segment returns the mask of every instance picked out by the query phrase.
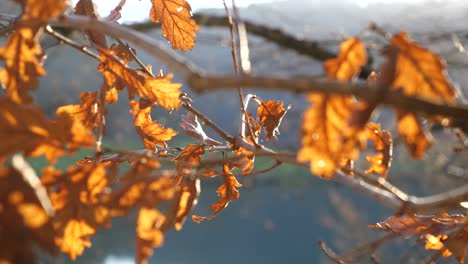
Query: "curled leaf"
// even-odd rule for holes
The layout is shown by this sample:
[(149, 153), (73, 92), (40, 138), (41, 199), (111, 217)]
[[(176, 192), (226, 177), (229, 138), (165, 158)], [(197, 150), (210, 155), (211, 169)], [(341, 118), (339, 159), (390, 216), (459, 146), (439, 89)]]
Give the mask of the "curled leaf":
[(181, 116), (182, 121), (180, 125), (188, 135), (198, 139), (199, 140), (204, 144), (209, 145), (217, 146), (222, 144), (220, 142), (208, 137), (204, 131), (202, 126), (198, 120), (197, 116), (190, 112), (187, 112), (187, 114)]
[(151, 103), (144, 99), (140, 99), (139, 103), (132, 101), (129, 103), (131, 107), (131, 112), (134, 117), (135, 128), (140, 137), (143, 141), (145, 148), (154, 152), (157, 146), (166, 146), (166, 142), (176, 135), (176, 132), (169, 128), (165, 128), (161, 125), (153, 121), (152, 120), (150, 115), (152, 108)]
[(385, 178), (387, 178), (389, 168), (391, 164), (393, 147), (392, 142), (392, 138), (390, 132), (386, 130), (381, 130), (380, 125), (375, 123), (369, 123), (366, 128), (367, 139), (368, 139), (374, 142), (374, 149), (379, 153), (374, 156), (366, 156), (367, 160), (371, 163), (371, 167), (364, 172), (368, 173), (376, 173), (380, 175)]
[(290, 104), (285, 110), (284, 103), (279, 101), (274, 101), (268, 100), (270, 101), (262, 101), (257, 110), (257, 114), (260, 119), (261, 125), (267, 132), (266, 141), (269, 141), (272, 136), (277, 140), (277, 135), (279, 135), (279, 127), (283, 118), (287, 111), (291, 108)]
[(209, 207), (214, 211), (211, 215), (204, 217), (196, 215), (193, 215), (192, 218), (193, 221), (199, 223), (203, 221), (211, 220), (225, 208), (227, 207), (230, 202), (239, 198), (239, 193), (237, 189), (242, 186), (237, 180), (230, 170), (228, 166), (224, 164), (223, 169), (223, 179), (224, 183), (218, 188), (216, 192), (218, 193), (220, 197), (218, 201)]

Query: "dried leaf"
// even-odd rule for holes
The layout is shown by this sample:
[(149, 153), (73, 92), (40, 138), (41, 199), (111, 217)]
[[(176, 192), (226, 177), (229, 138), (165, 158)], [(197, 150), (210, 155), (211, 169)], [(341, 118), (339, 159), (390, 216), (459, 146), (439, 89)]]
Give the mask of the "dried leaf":
[(128, 87), (129, 98), (133, 98), (136, 93), (145, 98), (160, 105), (164, 108), (170, 111), (179, 107), (180, 105), (180, 84), (171, 82), (172, 75), (171, 74), (164, 76), (152, 77), (145, 73), (127, 67), (126, 62), (119, 59), (115, 58), (111, 52), (107, 50), (100, 50), (102, 64), (101, 64), (100, 69), (103, 73), (107, 85), (112, 88), (124, 85)]
[[(311, 162), (310, 168), (311, 172), (321, 177), (328, 178), (332, 176), (336, 169), (345, 164), (350, 160), (357, 158), (358, 152), (357, 146), (358, 142), (357, 138), (359, 133), (360, 127), (355, 127), (351, 121), (351, 117), (356, 105), (351, 97), (333, 95), (311, 94), (307, 98), (312, 105), (305, 111), (302, 123), (302, 146), (297, 155), (297, 160), (305, 162)], [(343, 81), (350, 81), (354, 76), (360, 72), (360, 67), (366, 63), (366, 52), (364, 46), (360, 40), (354, 38), (343, 42), (340, 46), (340, 51), (337, 58), (328, 60), (323, 64), (326, 74), (328, 78)]]
[(183, 177), (189, 177), (192, 172), (194, 167), (197, 167), (200, 161), (202, 156), (205, 152), (203, 145), (198, 145), (188, 144), (181, 153), (177, 156), (175, 160), (176, 164), (177, 176), (176, 182), (180, 183)]
[(358, 152), (354, 144), (348, 144), (344, 140), (350, 130), (347, 123), (350, 118), (353, 107), (353, 102), (351, 98), (342, 96), (332, 95), (311, 94), (308, 98), (312, 105), (310, 108), (305, 111), (302, 124), (302, 146), (297, 155), (297, 160), (305, 162), (311, 162), (310, 168), (312, 173), (325, 178), (331, 177), (340, 166), (346, 163), (347, 160), (351, 160), (357, 158)]
[(468, 241), (468, 229), (466, 226), (467, 217), (463, 215), (449, 215), (447, 213), (443, 213), (433, 216), (411, 216), (407, 215), (393, 216), (384, 221), (368, 228), (380, 229), (389, 232), (401, 234), (407, 238), (416, 237), (421, 238), (426, 240), (426, 250), (441, 250), (442, 257), (454, 256), (460, 264), (464, 263), (464, 259), (467, 253), (466, 249)]
[(445, 62), (437, 55), (429, 50), (420, 46), (416, 43), (410, 40), (408, 34), (404, 32), (401, 32), (392, 36), (391, 43), (399, 49), (396, 66), (396, 74), (391, 87), (396, 90), (401, 90), (407, 95), (419, 97), (428, 100), (441, 103), (454, 103), (455, 95), (455, 89), (447, 77), (445, 66)]
[(171, 44), (173, 49), (180, 49), (185, 52), (189, 49), (193, 49), (195, 42), (195, 38), (196, 36), (195, 31), (199, 30), (199, 27), (192, 18), (191, 6), (184, 0), (151, 0), (152, 6), (150, 13), (150, 18), (152, 21), (157, 23), (162, 22), (162, 34)]
[(59, 107), (56, 112), (59, 114), (65, 112), (80, 122), (86, 127), (90, 129), (97, 128), (99, 125), (99, 118), (100, 106), (97, 92), (83, 92), (80, 94), (81, 104), (77, 105), (70, 105)]
[(66, 113), (60, 113), (58, 121), (51, 121), (45, 115), (37, 106), (31, 105), (17, 104), (5, 97), (0, 97), (0, 138), (7, 138), (0, 147), (0, 159), (4, 158), (8, 155), (20, 151), (24, 151), (27, 156), (39, 156), (45, 154), (47, 158), (50, 162), (55, 162), (56, 158), (61, 156), (65, 153), (71, 153), (83, 147), (94, 145), (94, 139), (90, 132), (79, 122), (74, 120)]
[(266, 141), (269, 141), (272, 136), (277, 140), (277, 135), (279, 135), (279, 127), (281, 123), (282, 119), (286, 113), (291, 107), (289, 104), (285, 110), (284, 103), (280, 101), (274, 101), (268, 100), (270, 101), (262, 101), (257, 110), (257, 114), (260, 119), (261, 125), (267, 132)]
[(424, 128), (419, 119), (415, 114), (411, 113), (403, 113), (397, 110), (398, 124), (398, 129), (399, 133), (403, 138), (406, 144), (409, 148), (411, 155), (415, 158), (420, 158), (424, 157), (425, 151), (429, 148), (432, 143), (432, 137), (430, 133)]
[(188, 113), (184, 116), (183, 114), (181, 117), (182, 121), (180, 125), (188, 135), (198, 139), (204, 144), (213, 146), (217, 146), (221, 145), (221, 143), (207, 136), (198, 120), (197, 116), (190, 112), (186, 112)]
[(34, 99), (29, 95), (29, 91), (37, 88), (38, 82), (38, 77), (45, 76), (46, 72), (42, 65), (42, 61), (43, 53), (39, 45), (34, 38), (35, 33), (32, 28), (26, 27), (20, 27), (9, 38), (6, 46), (0, 48), (0, 59), (4, 61), (4, 67), (0, 72), (0, 82), (6, 89), (7, 96), (17, 103), (31, 103)]
[(329, 79), (333, 79), (347, 81), (351, 80), (354, 76), (360, 72), (361, 67), (367, 63), (367, 57), (365, 47), (363, 43), (357, 38), (351, 38), (341, 43), (338, 58), (330, 59), (324, 62), (323, 66), (325, 70), (326, 74)]
[(48, 167), (43, 173), (42, 182), (49, 187), (49, 194), (56, 213), (53, 222), (54, 228), (56, 232), (55, 242), (62, 252), (66, 253), (72, 260), (83, 253), (85, 247), (91, 247), (90, 237), (96, 233), (97, 228), (110, 225), (110, 211), (103, 203), (104, 194), (110, 183), (106, 174), (105, 164), (90, 164), (86, 166), (75, 168), (71, 167), (63, 173)]
[(176, 132), (170, 128), (165, 129), (163, 126), (153, 121), (152, 121), (150, 113), (151, 113), (152, 109), (151, 103), (143, 99), (140, 99), (139, 103), (132, 101), (129, 103), (131, 107), (131, 112), (134, 117), (134, 122), (135, 128), (140, 137), (143, 141), (145, 148), (151, 151), (155, 151), (157, 146), (167, 146), (165, 142), (172, 139), (176, 134)]
[(210, 220), (217, 216), (223, 209), (227, 207), (230, 202), (239, 198), (239, 193), (237, 189), (242, 186), (237, 180), (230, 170), (228, 166), (224, 164), (223, 169), (223, 179), (224, 183), (218, 188), (216, 192), (218, 193), (220, 197), (218, 201), (209, 207), (214, 211), (211, 215), (204, 217), (196, 215), (191, 216), (194, 222), (201, 223), (199, 222)]
[(391, 133), (386, 130), (381, 130), (380, 125), (375, 123), (368, 123), (366, 129), (367, 139), (368, 139), (374, 142), (374, 147), (375, 151), (380, 152), (374, 156), (366, 156), (367, 160), (371, 163), (371, 167), (364, 172), (368, 173), (376, 173), (380, 175), (385, 178), (387, 178), (389, 168), (391, 164), (392, 158), (392, 151), (393, 149)]
[(200, 181), (198, 178), (194, 180), (189, 180), (184, 183), (179, 189), (175, 195), (174, 199), (173, 199), (166, 215), (166, 220), (162, 226), (161, 230), (165, 231), (173, 226), (177, 231), (181, 230), (184, 223), (188, 215), (193, 209), (196, 206), (200, 192)]
[[(96, 7), (92, 0), (79, 0), (75, 6), (74, 11), (75, 11), (75, 15), (79, 15), (86, 16), (97, 19), (98, 18), (100, 18)], [(95, 31), (89, 30), (87, 30), (86, 33), (90, 41), (93, 45), (94, 46), (100, 48), (106, 48), (107, 46), (107, 40), (106, 42), (105, 34), (99, 33)]]
[(164, 235), (160, 228), (164, 221), (165, 221), (165, 217), (158, 209), (144, 207), (140, 209), (138, 216), (136, 230), (137, 235), (136, 246), (136, 263), (141, 264), (147, 263), (149, 258), (153, 255), (153, 248), (161, 247), (164, 241)]
[(47, 23), (50, 18), (57, 17), (65, 11), (68, 6), (68, 1), (58, 0), (40, 0), (42, 1), (34, 0), (25, 0), (25, 12), (23, 16), (22, 15), (22, 20), (28, 20), (32, 19), (34, 20), (38, 20), (43, 23)]

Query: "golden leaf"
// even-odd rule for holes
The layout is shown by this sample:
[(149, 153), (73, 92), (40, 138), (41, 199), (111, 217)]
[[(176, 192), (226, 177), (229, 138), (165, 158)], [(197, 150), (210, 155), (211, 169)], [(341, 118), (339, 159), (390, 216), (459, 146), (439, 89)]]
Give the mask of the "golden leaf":
[(266, 141), (269, 141), (272, 136), (277, 140), (277, 135), (279, 135), (279, 127), (281, 123), (282, 119), (286, 113), (290, 108), (290, 104), (285, 110), (284, 103), (280, 101), (274, 101), (268, 100), (270, 101), (262, 101), (257, 110), (257, 114), (260, 119), (261, 126), (265, 128), (267, 132)]
[(429, 148), (432, 143), (432, 138), (431, 134), (426, 131), (423, 127), (419, 119), (415, 114), (411, 113), (403, 113), (397, 110), (398, 124), (398, 129), (399, 133), (403, 138), (406, 144), (409, 148), (411, 155), (415, 158), (422, 158), (427, 148)]
[[(360, 127), (352, 127), (351, 117), (356, 105), (352, 98), (344, 96), (334, 95), (310, 94), (307, 98), (312, 105), (304, 112), (302, 124), (302, 145), (297, 156), (298, 160), (304, 162), (310, 162), (310, 168), (311, 172), (321, 177), (328, 178), (332, 176), (339, 167), (347, 163), (347, 161), (357, 158), (358, 153), (357, 144), (358, 146), (357, 138)], [(343, 42), (340, 46), (340, 51), (338, 57), (333, 59), (327, 60), (323, 65), (328, 78), (343, 81), (350, 81), (354, 76), (360, 72), (360, 67), (366, 63), (366, 53), (363, 43), (358, 39), (354, 38)]]
[(69, 113), (72, 116), (86, 127), (91, 129), (99, 127), (99, 116), (100, 106), (98, 100), (98, 96), (97, 92), (83, 92), (80, 94), (81, 104), (77, 105), (70, 105), (59, 107), (56, 112), (59, 114), (65, 112)]
[(0, 72), (0, 82), (6, 89), (6, 93), (10, 99), (17, 103), (30, 103), (34, 100), (28, 93), (29, 91), (37, 88), (38, 82), (37, 77), (44, 76), (46, 72), (42, 65), (41, 57), (44, 55), (40, 47), (34, 39), (34, 33), (32, 28), (24, 27), (20, 27), (9, 38), (6, 46), (0, 48), (0, 59), (4, 60), (5, 66)]
[(366, 156), (367, 160), (371, 163), (371, 167), (364, 172), (368, 173), (376, 173), (380, 175), (385, 178), (387, 178), (388, 171), (390, 167), (392, 158), (392, 138), (390, 132), (386, 130), (381, 130), (380, 125), (375, 123), (368, 123), (366, 129), (367, 139), (374, 141), (374, 149), (380, 153), (374, 156)]
[(181, 230), (187, 216), (193, 209), (196, 206), (200, 192), (200, 181), (198, 178), (194, 180), (188, 180), (181, 186), (175, 195), (174, 199), (173, 199), (166, 215), (166, 220), (162, 226), (161, 230), (165, 231), (174, 226), (175, 230)]
[(136, 230), (137, 235), (136, 246), (136, 262), (139, 264), (147, 263), (148, 259), (152, 256), (153, 252), (153, 248), (161, 247), (164, 241), (164, 237), (163, 233), (160, 229), (160, 227), (165, 220), (165, 216), (156, 209), (144, 207), (140, 209), (138, 216)]
[(40, 0), (42, 1), (34, 0), (25, 0), (25, 12), (21, 19), (25, 20), (32, 19), (38, 20), (43, 23), (47, 23), (50, 18), (56, 17), (63, 13), (68, 6), (68, 1), (60, 0)]
[(193, 215), (192, 218), (193, 221), (199, 223), (203, 221), (211, 220), (225, 208), (226, 208), (231, 201), (238, 199), (240, 195), (237, 189), (242, 186), (237, 180), (236, 178), (229, 169), (228, 165), (224, 165), (223, 168), (223, 175), (222, 173), (224, 183), (218, 188), (216, 192), (218, 193), (220, 197), (218, 201), (209, 207), (214, 211), (211, 215), (204, 217), (196, 215)]
[(198, 165), (202, 156), (205, 152), (203, 145), (199, 145), (187, 144), (183, 151), (175, 158), (177, 173), (178, 173), (176, 181), (179, 183), (183, 178), (188, 176), (192, 173), (193, 167), (199, 166)]
[(166, 142), (172, 139), (176, 134), (176, 132), (170, 128), (165, 129), (163, 126), (153, 121), (152, 120), (150, 115), (152, 108), (151, 103), (143, 99), (140, 99), (139, 103), (132, 101), (129, 103), (131, 107), (131, 112), (134, 117), (134, 122), (135, 128), (140, 137), (143, 141), (145, 148), (151, 151), (155, 151), (157, 146), (166, 146)]
[(185, 0), (151, 0), (152, 6), (150, 13), (150, 19), (154, 22), (158, 23), (162, 21), (162, 34), (171, 44), (173, 49), (180, 49), (183, 51), (192, 50), (195, 44), (195, 38), (196, 36), (195, 31), (199, 30), (199, 27), (191, 17), (192, 16), (191, 7)]
[(345, 161), (357, 158), (358, 152), (354, 145), (348, 144), (344, 141), (348, 127), (347, 121), (350, 119), (353, 102), (351, 98), (342, 96), (332, 95), (311, 94), (308, 98), (313, 105), (305, 111), (302, 124), (302, 146), (297, 155), (297, 160), (305, 162), (311, 162), (310, 166), (311, 172), (321, 177), (327, 178), (331, 177), (340, 166), (346, 163)]
[(411, 41), (406, 32), (400, 32), (392, 37), (391, 43), (397, 47), (399, 51), (396, 63), (396, 70), (394, 79), (391, 87), (396, 90), (401, 90), (407, 95), (414, 96), (440, 103), (454, 103), (455, 95), (455, 90), (452, 84), (447, 78), (445, 67), (445, 63), (440, 57), (429, 50), (420, 46), (416, 43)]
[(338, 57), (336, 58), (327, 60), (323, 64), (326, 74), (329, 79), (333, 79), (347, 81), (351, 80), (356, 74), (360, 72), (362, 66), (367, 63), (367, 57), (365, 47), (363, 43), (357, 38), (351, 38), (341, 43)]
[(145, 73), (130, 68), (122, 61), (114, 57), (110, 51), (102, 49), (100, 51), (102, 64), (101, 64), (100, 69), (103, 73), (106, 84), (112, 88), (123, 84), (128, 87), (129, 98), (133, 98), (136, 93), (145, 98), (160, 105), (164, 108), (170, 111), (179, 107), (180, 105), (180, 90), (181, 84), (171, 82), (172, 74), (169, 74), (165, 76), (152, 77)]
[(55, 242), (62, 252), (66, 253), (72, 260), (83, 253), (85, 247), (91, 247), (90, 237), (96, 233), (97, 228), (110, 225), (110, 210), (101, 203), (106, 189), (110, 183), (107, 177), (105, 163), (97, 164), (93, 163), (82, 167), (71, 167), (63, 173), (49, 168), (43, 172), (43, 176), (41, 180), (49, 187), (49, 195), (56, 212), (53, 222), (54, 228), (56, 232)]
[(0, 138), (7, 138), (0, 147), (0, 159), (4, 158), (9, 154), (19, 151), (23, 151), (30, 156), (37, 156), (45, 154), (48, 160), (52, 162), (65, 153), (70, 153), (82, 147), (93, 145), (94, 139), (90, 132), (78, 122), (73, 121), (71, 117), (65, 113), (60, 113), (58, 121), (51, 121), (45, 115), (37, 106), (31, 105), (17, 104), (8, 98), (0, 97)]

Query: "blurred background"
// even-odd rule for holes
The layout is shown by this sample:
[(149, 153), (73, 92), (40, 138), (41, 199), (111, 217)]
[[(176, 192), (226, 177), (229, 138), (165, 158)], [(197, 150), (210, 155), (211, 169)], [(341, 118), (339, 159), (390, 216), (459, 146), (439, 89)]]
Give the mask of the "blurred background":
[[(382, 220), (394, 213), (365, 196), (340, 185), (313, 177), (307, 170), (284, 165), (264, 175), (241, 178), (240, 200), (234, 201), (213, 221), (195, 224), (189, 218), (181, 232), (167, 232), (164, 246), (156, 250), (151, 263), (179, 264), (244, 263), (331, 263), (318, 247), (318, 241), (323, 240), (338, 252), (344, 252), (383, 234), (366, 227)], [(415, 40), (437, 52), (447, 61), (449, 75), (466, 95), (468, 91), (468, 53), (463, 48), (463, 44), (468, 45), (468, 1), (371, 1), (319, 0), (259, 1), (237, 0), (241, 17), (247, 21), (279, 29), (299, 39), (319, 42), (325, 48), (337, 53), (339, 43), (344, 37), (360, 35), (369, 45), (371, 54), (376, 55), (386, 42), (365, 30), (370, 22), (375, 22), (389, 32), (408, 31)], [(467, 154), (454, 155), (451, 150), (456, 144), (452, 131), (432, 128), (436, 141), (424, 160), (412, 161), (400, 139), (396, 136), (393, 162), (389, 176), (390, 181), (405, 191), (417, 195), (429, 195), (468, 182)], [(53, 117), (57, 106), (79, 103), (79, 94), (84, 91), (96, 91), (103, 79), (96, 71), (97, 62), (65, 45), (53, 45), (46, 50), (48, 57), (45, 63), (48, 75), (40, 81), (40, 89), (35, 93), (38, 103)], [(321, 62), (275, 44), (255, 35), (248, 35), (253, 74), (286, 75), (317, 75), (323, 73)], [(135, 213), (125, 218), (113, 221), (111, 229), (99, 231), (92, 241), (94, 246), (77, 259), (76, 263), (133, 264)], [(201, 27), (194, 50), (186, 53), (179, 53), (207, 71), (221, 73), (233, 73), (229, 29), (224, 27)], [(193, 99), (193, 105), (232, 134), (239, 132), (240, 116), (239, 100), (235, 90), (206, 94), (195, 94), (185, 84), (183, 90)], [(249, 86), (244, 93), (253, 93), (265, 100), (280, 100), (293, 106), (283, 120), (278, 143), (272, 142), (266, 144), (273, 149), (295, 151), (299, 148), (298, 132), (303, 110), (308, 106), (304, 95), (278, 92), (260, 92)], [(109, 106), (105, 144), (118, 148), (142, 149), (142, 145), (135, 132), (125, 93), (122, 93), (117, 104)], [(383, 263), (395, 263), (396, 254), (400, 263), (419, 263), (428, 252), (414, 241), (398, 240), (389, 244), (377, 255)], [(122, 12), (122, 23), (129, 24), (147, 20), (151, 1), (128, 0)], [(209, 214), (209, 207), (217, 198), (215, 190), (221, 183), (216, 179), (202, 182), (202, 193), (195, 213), (201, 215)], [(196, 14), (225, 15), (221, 0), (190, 0), (193, 10)], [(186, 113), (182, 108), (170, 114), (163, 111), (153, 111), (153, 118), (166, 126), (179, 130), (180, 115)], [(382, 109), (375, 119), (397, 136), (394, 116), (389, 109)], [(156, 71), (161, 67), (166, 73), (172, 71), (152, 57), (136, 48), (141, 59)], [(97, 0), (101, 16), (106, 16), (119, 1)], [(0, 13), (14, 13), (18, 11), (10, 0), (1, 0)], [(182, 146), (195, 141), (180, 133), (169, 146)], [(144, 30), (147, 35), (166, 43), (158, 28)], [(44, 263), (69, 263), (68, 257), (62, 255), (55, 259), (45, 258)], [(258, 159), (255, 167), (260, 169), (270, 166), (271, 161)], [(86, 42), (79, 32), (72, 32), (71, 37), (80, 42)], [(67, 168), (74, 160), (62, 159), (58, 165)], [(38, 168), (45, 163), (40, 160), (34, 164)], [(210, 136), (219, 140), (213, 132), (206, 129)], [(376, 59), (374, 68), (381, 62)], [(366, 162), (358, 163), (364, 168)]]

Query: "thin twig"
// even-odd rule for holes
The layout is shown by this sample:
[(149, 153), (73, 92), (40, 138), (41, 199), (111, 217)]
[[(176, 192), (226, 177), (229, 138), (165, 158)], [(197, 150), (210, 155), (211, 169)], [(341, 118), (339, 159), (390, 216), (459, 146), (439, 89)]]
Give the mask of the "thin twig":
[(98, 55), (91, 51), (85, 46), (81, 45), (77, 43), (65, 36), (53, 30), (53, 28), (49, 26), (46, 26), (45, 28), (46, 33), (60, 41), (72, 47), (89, 56), (99, 61), (100, 59), (99, 55)]
[(283, 164), (281, 161), (275, 160), (275, 163), (272, 165), (268, 167), (261, 170), (255, 171), (249, 174), (245, 175), (238, 175), (236, 176), (243, 177), (251, 177), (267, 173), (275, 169)]
[(186, 100), (182, 103), (182, 107), (183, 107), (188, 111), (189, 111), (195, 115), (206, 125), (211, 128), (216, 132), (224, 139), (228, 142), (232, 144), (236, 143), (235, 142), (235, 138), (230, 135), (207, 117), (196, 109), (192, 107), (190, 103)]
[(120, 38), (116, 38), (116, 41), (121, 45), (126, 48), (127, 51), (130, 55), (136, 62), (140, 67), (143, 70), (148, 74), (153, 77), (155, 77), (153, 73), (149, 70), (141, 60), (136, 54), (134, 50), (127, 44), (129, 43), (124, 43)]

